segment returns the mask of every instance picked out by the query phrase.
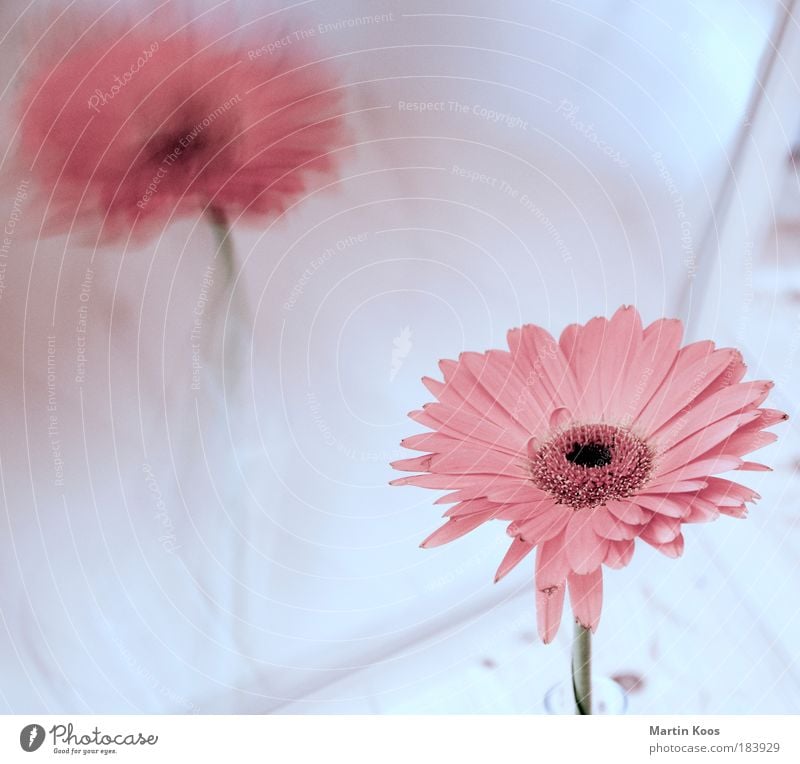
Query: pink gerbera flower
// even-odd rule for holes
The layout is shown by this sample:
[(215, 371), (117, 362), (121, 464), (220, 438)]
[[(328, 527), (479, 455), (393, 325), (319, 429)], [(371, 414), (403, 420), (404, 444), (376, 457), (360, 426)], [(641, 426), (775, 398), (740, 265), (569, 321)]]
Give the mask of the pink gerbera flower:
[(312, 43), (266, 23), (242, 38), (226, 10), (191, 20), (166, 7), (137, 22), (87, 18), (54, 24), (45, 38), (32, 47), (36, 63), (20, 94), (20, 160), (40, 179), (50, 230), (62, 232), (89, 222), (102, 226), (102, 239), (132, 232), (138, 236), (158, 229), (169, 219), (209, 209), (217, 219), (250, 218), (279, 213), (308, 188), (311, 175), (330, 172), (343, 135), (337, 73), (311, 48)]
[(422, 380), (438, 401), (410, 414), (411, 418), (435, 431), (406, 438), (402, 445), (428, 454), (394, 463), (395, 468), (423, 473), (392, 482), (454, 491), (436, 502), (455, 504), (445, 514), (448, 522), (422, 543), (426, 548), (453, 541), (493, 518), (506, 521), (513, 541), (497, 572), (498, 581), (536, 548), (536, 596), (539, 634), (546, 643), (555, 638), (567, 589), (576, 621), (594, 632), (601, 616), (603, 565), (618, 569), (630, 563), (637, 538), (672, 558), (683, 552), (682, 524), (714, 520), (721, 514), (744, 518), (747, 504), (759, 497), (752, 489), (714, 475), (732, 470), (762, 470), (770, 468), (743, 460), (744, 455), (775, 440), (776, 436), (763, 430), (788, 417), (779, 411), (760, 407), (773, 385), (767, 381), (741, 382), (746, 368), (738, 351), (703, 340), (681, 347), (682, 323), (664, 318), (643, 329), (637, 309), (623, 306), (610, 320), (599, 318), (565, 328), (558, 342), (540, 326), (528, 325), (508, 332), (509, 351), (468, 352), (440, 364), (445, 381)]

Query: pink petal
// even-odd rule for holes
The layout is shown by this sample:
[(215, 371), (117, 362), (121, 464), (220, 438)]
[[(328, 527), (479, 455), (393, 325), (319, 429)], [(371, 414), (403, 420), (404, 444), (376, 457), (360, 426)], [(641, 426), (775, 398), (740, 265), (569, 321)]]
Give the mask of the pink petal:
[(570, 600), (574, 616), (583, 627), (595, 632), (600, 619), (603, 594), (603, 582), (602, 569), (598, 567), (584, 576), (574, 573), (569, 574), (568, 581)]
[(729, 364), (725, 369), (695, 400), (698, 404), (710, 397), (730, 386), (735, 385), (740, 382), (746, 372), (747, 368), (743, 361), (741, 353), (737, 350), (731, 349), (732, 358)]
[(628, 565), (633, 555), (635, 547), (635, 539), (626, 540), (610, 541), (608, 547), (606, 558), (604, 562), (611, 568), (618, 569), (622, 568)]
[(464, 518), (451, 519), (428, 537), (419, 545), (423, 548), (430, 548), (442, 545), (461, 537), (485, 522), (495, 518), (494, 510), (490, 510), (463, 517)]
[(570, 572), (564, 549), (564, 539), (563, 534), (543, 543), (537, 548), (535, 582), (536, 588), (537, 622), (539, 634), (545, 644), (551, 642), (557, 633), (561, 620), (567, 575)]
[(651, 544), (656, 545), (666, 544), (673, 541), (680, 533), (681, 524), (679, 520), (656, 514), (642, 531), (640, 537), (645, 541)]
[(689, 479), (709, 476), (713, 474), (741, 468), (742, 460), (734, 456), (719, 456), (706, 459), (702, 458), (682, 466), (670, 472), (658, 476), (650, 485), (663, 484), (670, 479), (676, 481), (684, 481)]
[(693, 493), (706, 487), (707, 483), (703, 480), (677, 480), (672, 477), (655, 479), (639, 492), (642, 494), (687, 493)]
[(552, 538), (563, 531), (573, 513), (571, 509), (558, 505), (553, 504), (531, 517), (514, 526), (513, 535), (518, 535), (528, 543), (537, 544)]
[(639, 353), (631, 363), (626, 380), (626, 388), (631, 391), (630, 399), (627, 403), (624, 418), (626, 423), (634, 422), (662, 383), (676, 359), (683, 333), (682, 323), (676, 319), (660, 319), (644, 329), (642, 342)]
[(717, 350), (703, 358), (687, 364), (681, 362), (681, 358), (676, 359), (675, 365), (651, 399), (636, 419), (637, 425), (645, 435), (651, 435), (683, 409), (704, 389), (719, 376), (730, 362), (732, 350)]
[(736, 506), (720, 506), (719, 509), (720, 513), (737, 519), (742, 519), (747, 517), (748, 513), (748, 508), (743, 504)]
[(754, 501), (761, 498), (759, 494), (753, 490), (747, 487), (723, 478), (711, 477), (708, 480), (708, 485), (702, 492), (702, 497), (718, 506), (738, 506), (747, 501)]
[(540, 405), (535, 395), (536, 386), (527, 384), (519, 369), (513, 362), (511, 354), (505, 351), (493, 350), (483, 355), (474, 353), (464, 353), (461, 358), (473, 375), (478, 385), (486, 391), (498, 410), (497, 419), (501, 410), (509, 417), (507, 421), (517, 423), (532, 434), (545, 430), (547, 425), (545, 413), (550, 407)]
[(405, 438), (400, 443), (402, 447), (412, 450), (436, 453), (445, 453), (459, 446), (468, 437), (470, 441), (476, 444), (480, 443), (486, 447), (491, 448), (501, 453), (516, 454), (520, 453), (519, 445), (515, 441), (514, 437), (506, 437), (502, 431), (498, 429), (494, 432), (486, 430), (495, 426), (486, 423), (487, 427), (481, 432), (473, 432), (466, 436), (460, 434), (456, 437), (439, 432), (427, 432)]
[(684, 550), (684, 540), (683, 536), (679, 534), (674, 540), (664, 543), (657, 543), (646, 539), (642, 536), (643, 540), (647, 541), (652, 547), (666, 556), (675, 559), (681, 556)]
[(624, 306), (617, 310), (609, 323), (607, 340), (603, 347), (600, 387), (603, 398), (603, 408), (609, 420), (613, 421), (623, 418), (630, 402), (631, 390), (629, 379), (630, 368), (641, 351), (643, 340), (643, 330), (641, 320), (637, 310), (630, 306)]
[(477, 498), (460, 502), (445, 512), (445, 517), (454, 518), (462, 517), (480, 512), (485, 512), (489, 510), (493, 510), (498, 513), (498, 517), (510, 508), (502, 504), (497, 504), (485, 498)]
[(684, 522), (689, 523), (709, 522), (715, 520), (719, 517), (720, 511), (715, 505), (698, 497), (691, 501), (689, 514), (684, 518)]
[(486, 495), (494, 501), (499, 502), (524, 503), (533, 503), (545, 500), (552, 500), (549, 494), (537, 488), (528, 482), (519, 480), (502, 482), (497, 481), (486, 487)]
[(636, 496), (633, 499), (608, 501), (605, 505), (609, 512), (616, 517), (625, 522), (631, 525), (638, 525), (646, 522), (651, 518), (651, 513), (634, 503)]
[(732, 385), (701, 402), (692, 406), (688, 411), (683, 411), (671, 419), (652, 436), (660, 442), (674, 443), (693, 434), (703, 428), (730, 415), (757, 405), (762, 402), (772, 387), (772, 383), (761, 381)]
[(569, 424), (572, 419), (572, 415), (568, 408), (562, 407), (554, 409), (550, 417), (549, 424), (549, 429), (552, 431), (557, 431)]
[(596, 507), (592, 512), (592, 525), (594, 530), (597, 535), (610, 540), (625, 540), (635, 538), (638, 534), (640, 529), (636, 526), (627, 524), (613, 515), (604, 507)]
[(578, 401), (578, 388), (572, 370), (559, 345), (551, 335), (543, 328), (535, 325), (525, 325), (519, 329), (511, 330), (508, 334), (508, 343), (513, 358), (528, 383), (538, 394), (544, 408), (564, 406), (572, 411)]
[[(503, 454), (484, 447), (476, 446), (467, 443), (463, 443), (451, 451), (427, 457), (429, 461), (427, 467), (410, 467), (414, 469), (426, 469), (432, 472), (448, 474), (471, 474), (475, 473), (514, 476), (525, 479), (527, 468), (521, 455)], [(417, 463), (413, 459), (403, 461), (412, 464)], [(417, 457), (422, 461), (426, 457)]]
[(519, 538), (515, 538), (499, 566), (495, 576), (495, 582), (499, 581), (503, 578), (523, 559), (535, 548), (534, 545), (528, 543)]
[(716, 446), (721, 446), (719, 450), (725, 453), (733, 453), (727, 449), (729, 439), (741, 427), (759, 417), (759, 411), (749, 411), (732, 415), (707, 426), (674, 446), (661, 455), (658, 465), (657, 474), (665, 474), (706, 454)]
[(565, 542), (568, 561), (573, 571), (580, 574), (589, 573), (599, 566), (605, 558), (607, 549), (607, 540), (597, 535), (593, 529), (592, 522), (592, 512), (588, 510), (572, 511), (565, 533)]
[(760, 463), (752, 462), (742, 462), (738, 469), (744, 471), (770, 472), (773, 471), (771, 467)]
[(522, 449), (530, 437), (529, 431), (518, 423), (510, 420), (507, 416), (500, 419), (499, 423), (492, 420), (492, 412), (487, 410), (486, 415), (474, 414), (464, 406), (456, 407), (441, 403), (427, 403), (421, 411), (414, 411), (409, 414), (410, 418), (428, 427), (460, 440), (470, 439), (482, 441), (489, 445), (513, 442), (518, 445), (518, 450)]
[(636, 495), (635, 500), (638, 505), (653, 512), (675, 518), (680, 518), (684, 516), (688, 513), (690, 498), (680, 499), (672, 498), (663, 495), (649, 494), (650, 495)]
[[(434, 505), (438, 505), (447, 504), (476, 499), (477, 498), (484, 498), (482, 494), (476, 494), (474, 489), (461, 489), (441, 496), (434, 500)], [(394, 484), (393, 480), (390, 484)]]
[(738, 432), (733, 435), (725, 442), (719, 446), (709, 451), (705, 456), (717, 456), (722, 454), (740, 456), (750, 453), (771, 444), (777, 440), (777, 434), (770, 432)]
[(544, 644), (549, 644), (555, 638), (561, 621), (566, 583), (557, 584), (543, 588), (537, 588), (536, 593), (537, 626), (539, 634)]
[(577, 325), (568, 326), (562, 333), (560, 340), (560, 346), (576, 378), (580, 399), (569, 407), (578, 417), (589, 420), (601, 421), (603, 413), (603, 398), (599, 383), (599, 371), (604, 339), (608, 329), (608, 322), (605, 318), (595, 317), (583, 326)]
[(567, 575), (570, 571), (564, 544), (565, 540), (564, 533), (546, 541), (537, 547), (536, 568), (536, 588), (544, 588), (565, 583)]

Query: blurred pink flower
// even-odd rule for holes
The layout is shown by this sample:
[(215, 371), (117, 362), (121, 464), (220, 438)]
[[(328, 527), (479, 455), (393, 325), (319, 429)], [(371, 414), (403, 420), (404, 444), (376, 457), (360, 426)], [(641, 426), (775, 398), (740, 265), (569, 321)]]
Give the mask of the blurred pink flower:
[(455, 490), (436, 502), (455, 504), (444, 514), (449, 520), (423, 543), (426, 548), (452, 541), (494, 518), (509, 522), (507, 532), (514, 539), (496, 574), (499, 581), (536, 547), (535, 583), (539, 634), (546, 643), (553, 639), (559, 627), (567, 588), (575, 618), (585, 628), (597, 629), (602, 606), (602, 564), (618, 569), (629, 564), (638, 538), (672, 558), (683, 554), (682, 524), (710, 521), (723, 514), (738, 518), (746, 516), (746, 503), (759, 497), (752, 489), (713, 475), (731, 470), (768, 470), (741, 457), (775, 440), (776, 436), (762, 430), (788, 417), (779, 411), (759, 407), (774, 385), (768, 381), (741, 382), (746, 369), (739, 352), (704, 340), (681, 348), (682, 322), (663, 318), (643, 329), (637, 309), (623, 306), (610, 320), (599, 318), (566, 328), (557, 343), (543, 328), (531, 324), (508, 332), (509, 351), (465, 352), (455, 361), (441, 361), (444, 381), (422, 380), (438, 401), (410, 414), (411, 418), (435, 431), (404, 439), (403, 446), (429, 454), (393, 463), (397, 469), (426, 473), (395, 480), (393, 484)]
[(20, 95), (20, 159), (39, 178), (50, 231), (61, 232), (91, 224), (98, 226), (103, 240), (133, 233), (137, 238), (156, 231), (172, 218), (211, 208), (227, 218), (242, 215), (245, 219), (280, 213), (308, 188), (312, 175), (331, 172), (343, 135), (337, 73), (311, 50), (309, 41), (261, 24), (249, 45), (226, 15), (183, 20), (170, 10), (158, 10), (139, 23), (82, 18), (66, 31), (61, 22), (35, 47), (39, 58)]

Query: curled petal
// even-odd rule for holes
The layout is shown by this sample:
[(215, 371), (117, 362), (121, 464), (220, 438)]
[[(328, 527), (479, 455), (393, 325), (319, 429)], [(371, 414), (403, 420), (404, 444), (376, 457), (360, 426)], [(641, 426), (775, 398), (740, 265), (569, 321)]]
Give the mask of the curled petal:
[(609, 541), (605, 564), (611, 568), (618, 569), (627, 566), (632, 558), (635, 546), (635, 539), (619, 540)]

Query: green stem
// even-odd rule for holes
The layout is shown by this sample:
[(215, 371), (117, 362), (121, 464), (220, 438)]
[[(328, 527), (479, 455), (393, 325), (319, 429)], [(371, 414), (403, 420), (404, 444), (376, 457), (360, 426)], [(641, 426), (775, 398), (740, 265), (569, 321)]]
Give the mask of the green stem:
[(591, 684), (591, 631), (576, 623), (572, 654), (572, 677), (573, 691), (576, 704), (576, 713), (580, 715), (592, 715)]

